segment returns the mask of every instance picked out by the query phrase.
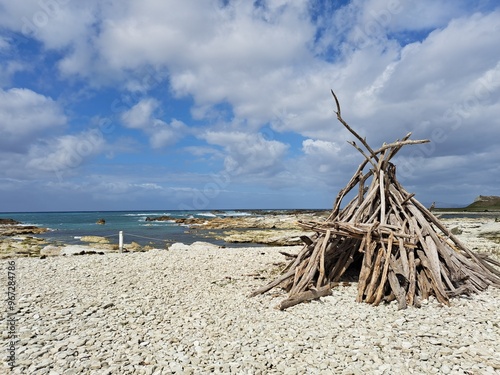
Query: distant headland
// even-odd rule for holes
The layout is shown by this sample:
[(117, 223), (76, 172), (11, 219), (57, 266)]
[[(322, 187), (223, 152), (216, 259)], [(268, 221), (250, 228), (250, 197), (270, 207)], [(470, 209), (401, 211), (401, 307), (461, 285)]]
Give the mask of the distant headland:
[(459, 212), (495, 212), (500, 211), (500, 196), (490, 196), (480, 195), (475, 198), (474, 202), (464, 207), (458, 208), (432, 208), (436, 211)]

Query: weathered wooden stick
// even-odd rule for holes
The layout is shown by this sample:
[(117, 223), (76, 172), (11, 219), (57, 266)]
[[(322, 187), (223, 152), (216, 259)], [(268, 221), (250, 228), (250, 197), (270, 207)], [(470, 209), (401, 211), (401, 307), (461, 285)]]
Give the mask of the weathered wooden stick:
[(302, 292), (295, 295), (287, 299), (282, 301), (277, 307), (278, 309), (283, 310), (296, 305), (303, 302), (312, 300), (332, 294), (331, 289), (339, 284), (337, 283), (332, 283), (324, 286), (318, 289), (313, 289)]
[(304, 236), (300, 236), (300, 238), (306, 245), (310, 245), (313, 244), (313, 240), (311, 240), (308, 236), (302, 235)]
[(385, 181), (384, 175), (384, 171), (380, 169), (379, 176), (379, 185), (380, 205), (380, 221), (381, 225), (386, 224), (386, 216), (385, 218), (386, 212), (386, 201), (385, 196), (384, 179)]
[(366, 286), (368, 277), (370, 276), (373, 270), (372, 265), (372, 260), (375, 248), (376, 248), (376, 243), (372, 242), (371, 235), (372, 231), (377, 227), (378, 223), (376, 222), (372, 224), (372, 230), (368, 231), (366, 236), (363, 240), (365, 244), (365, 253), (362, 261), (362, 265), (359, 276), (358, 281), (358, 292), (356, 300), (360, 303), (362, 301)]
[(356, 212), (352, 219), (349, 221), (354, 222), (361, 221), (360, 218), (366, 208), (369, 207), (372, 202), (372, 200), (378, 192), (378, 189), (373, 188), (368, 194), (365, 198), (362, 204), (358, 207)]
[(303, 276), (309, 264), (309, 262), (308, 261), (304, 261), (295, 267), (295, 273), (293, 278), (293, 282), (292, 282), (290, 287), (289, 292), (291, 295), (293, 289), (296, 288), (297, 285)]
[(449, 304), (448, 298), (445, 291), (438, 285), (437, 280), (432, 269), (432, 265), (427, 257), (425, 252), (421, 250), (417, 250), (417, 253), (422, 264), (424, 273), (427, 275), (428, 280), (428, 284), (427, 288), (428, 296), (433, 291), (437, 299), (440, 303)]
[(390, 270), (389, 271), (388, 276), (388, 280), (391, 288), (398, 302), (398, 308), (399, 310), (404, 309), (407, 307), (406, 300), (406, 294), (405, 292), (401, 287), (394, 271)]
[(453, 295), (456, 289), (453, 283), (450, 279), (449, 274), (449, 269), (448, 271), (446, 267), (444, 264), (441, 268), (441, 276), (443, 279), (448, 288), (449, 289), (445, 291), (448, 296)]
[(376, 168), (376, 164), (372, 161), (370, 157), (366, 155), (362, 149), (353, 141), (348, 141), (347, 143), (351, 145), (358, 150), (373, 167)]
[(358, 246), (354, 244), (356, 243), (360, 243), (357, 241), (353, 241), (353, 245), (350, 247), (350, 251), (345, 251), (345, 258), (338, 262), (339, 267), (338, 268), (334, 267), (331, 274), (331, 280), (334, 281), (339, 281), (340, 279), (351, 264), (354, 260), (354, 254), (359, 251), (358, 250)]
[(342, 211), (338, 218), (337, 222), (346, 221), (350, 221), (350, 219), (356, 211), (358, 206), (358, 205), (355, 199), (353, 199)]
[(368, 189), (369, 188), (365, 188), (365, 182), (373, 173), (371, 169), (370, 171), (361, 177), (358, 183), (358, 194), (357, 205), (355, 206), (359, 206), (362, 202), (364, 198), (364, 195)]
[[(449, 230), (424, 206), (419, 202), (412, 198), (411, 200), (415, 207), (420, 210), (419, 214), (425, 217), (434, 224), (454, 242), (458, 247), (469, 255), (482, 270), (485, 274), (490, 276), (488, 278), (492, 278), (495, 284), (500, 285), (500, 279), (491, 274), (480, 257), (470, 250)], [(414, 209), (411, 212), (415, 214), (418, 211)]]
[(331, 230), (327, 230), (321, 248), (320, 253), (319, 270), (319, 274), (316, 285), (316, 289), (323, 285), (323, 280), (325, 276), (325, 254), (326, 248), (330, 239), (331, 234)]
[(414, 305), (414, 301), (416, 289), (416, 284), (417, 274), (415, 262), (414, 252), (410, 251), (408, 254), (409, 270), (409, 285), (408, 290), (406, 296), (407, 304), (410, 305)]
[(365, 179), (371, 175), (371, 170), (364, 177), (362, 172), (368, 162), (365, 158), (365, 162), (361, 163), (351, 179), (347, 185), (342, 189), (340, 191), (336, 198), (332, 212), (327, 219), (328, 222), (334, 219), (338, 216), (340, 209), (341, 203), (346, 194), (348, 194), (359, 182), (362, 178)]
[(387, 249), (385, 249), (385, 247), (383, 243), (382, 244), (382, 248), (384, 248), (385, 252), (384, 265), (381, 279), (377, 290), (375, 299), (373, 303), (376, 307), (380, 302), (381, 300), (383, 295), (388, 272), (390, 264), (390, 259), (394, 237), (391, 235), (389, 238), (389, 243)]
[[(366, 234), (368, 230), (367, 227), (359, 227), (353, 226), (348, 223), (342, 223), (342, 225), (337, 225), (337, 227), (341, 226), (343, 227), (337, 229), (330, 225), (330, 230), (332, 235), (336, 235), (342, 237), (356, 238), (361, 240)], [(409, 248), (413, 248), (416, 246), (412, 243), (407, 241), (406, 239), (410, 240), (413, 236), (411, 235), (399, 232), (394, 232), (390, 230), (386, 230), (382, 227), (377, 233), (373, 233), (372, 237), (377, 240), (388, 244), (388, 239), (380, 236), (384, 234), (388, 236), (392, 233), (394, 237), (401, 238), (405, 239), (404, 246)], [(325, 225), (325, 227), (318, 227), (316, 223), (308, 223), (298, 222), (300, 226), (309, 230), (313, 230), (322, 233), (326, 233), (327, 229)]]
[(283, 271), (283, 273), (289, 271), (287, 270), (295, 268), (304, 258), (306, 258), (313, 250), (315, 245), (313, 243), (309, 245), (304, 245), (300, 252), (297, 255), (297, 256), (294, 261), (291, 261), (288, 265)]
[(292, 267), (287, 273), (282, 275), (273, 281), (266, 285), (256, 290), (248, 296), (253, 297), (257, 295), (262, 294), (270, 290), (276, 286), (280, 284), (287, 279), (293, 276), (296, 270)]
[(431, 288), (430, 283), (427, 277), (424, 269), (421, 269), (417, 274), (417, 278), (418, 284), (420, 291), (420, 295), (423, 300), (427, 300), (430, 295), (430, 292)]
[(405, 278), (409, 280), (410, 274), (410, 269), (407, 250), (403, 243), (403, 240), (399, 237), (398, 242), (401, 262), (402, 264), (402, 271)]
[(445, 289), (442, 283), (441, 276), (441, 265), (436, 245), (429, 234), (423, 240), (422, 246), (430, 263), (432, 273), (436, 283), (441, 293), (445, 296)]
[(300, 278), (300, 281), (295, 283), (290, 292), (290, 296), (301, 291), (310, 283), (315, 273), (318, 269), (318, 264), (320, 251), (322, 247), (322, 241), (317, 241), (315, 248), (313, 252), (309, 261), (308, 262), (303, 274)]
[[(373, 153), (378, 154), (388, 149), (397, 149), (397, 151), (389, 154), (390, 157), (387, 159), (389, 160), (405, 145), (411, 145), (428, 143), (431, 141), (427, 139), (424, 140), (405, 140), (393, 142), (394, 143), (385, 144), (380, 148)], [(411, 133), (408, 134), (411, 135)]]
[(384, 255), (384, 250), (381, 246), (377, 246), (377, 256), (373, 265), (373, 270), (371, 276), (370, 282), (367, 289), (365, 293), (366, 297), (365, 298), (365, 302), (372, 303), (375, 298), (374, 293), (378, 285), (378, 282), (381, 270), (381, 265), (382, 259)]
[[(398, 145), (400, 146), (392, 147), (388, 155), (388, 160), (390, 160), (400, 151), (403, 146), (404, 145)], [(409, 139), (412, 134), (411, 132), (407, 133), (401, 140), (403, 142)], [(400, 142), (398, 139), (396, 142)], [(379, 151), (378, 149), (376, 152)]]
[(370, 147), (366, 141), (367, 140), (363, 138), (350, 127), (343, 119), (341, 115), (341, 110), (339, 101), (333, 90), (331, 90), (331, 92), (334, 98), (336, 105), (337, 109), (336, 113), (337, 115), (337, 119), (357, 138), (370, 153), (371, 154), (373, 159), (375, 159), (378, 163), (378, 158), (375, 154), (371, 147)]
[(288, 271), (273, 281), (266, 285), (254, 291), (250, 296), (251, 297), (264, 293), (275, 287), (294, 275), (296, 271), (296, 267), (310, 250), (309, 246), (305, 245), (299, 253), (294, 261), (289, 264), (291, 265), (285, 269)]

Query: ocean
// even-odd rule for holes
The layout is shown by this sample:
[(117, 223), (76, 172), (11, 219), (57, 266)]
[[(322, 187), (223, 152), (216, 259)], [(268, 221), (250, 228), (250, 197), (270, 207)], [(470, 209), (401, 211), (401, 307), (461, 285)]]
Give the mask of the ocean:
[[(191, 211), (163, 210), (153, 211), (94, 211), (72, 212), (45, 212), (23, 213), (0, 213), (0, 218), (10, 218), (18, 221), (26, 225), (31, 225), (50, 229), (45, 233), (32, 236), (48, 239), (48, 241), (69, 244), (84, 244), (79, 239), (84, 236), (102, 236), (109, 237), (110, 242), (118, 245), (119, 232), (123, 231), (124, 243), (136, 242), (143, 246), (148, 244), (162, 249), (172, 243), (179, 242), (190, 244), (196, 241), (204, 241), (223, 246), (237, 247), (246, 246), (265, 246), (256, 244), (243, 244), (229, 243), (206, 236), (207, 231), (191, 229), (184, 225), (180, 225), (173, 221), (146, 221), (147, 217), (169, 216), (173, 218), (204, 218), (250, 216), (261, 216), (271, 214), (284, 214), (296, 212), (302, 210), (213, 210)], [(443, 213), (439, 215), (444, 218), (463, 217), (474, 217), (483, 216), (489, 213)], [(105, 225), (100, 225), (96, 223), (100, 218), (105, 220)], [(210, 232), (217, 232), (215, 229)]]
[[(129, 243), (134, 241), (143, 246), (148, 244), (163, 248), (172, 243), (179, 242), (190, 244), (196, 241), (205, 241), (220, 245), (228, 245), (226, 242), (205, 237), (203, 231), (190, 230), (187, 226), (177, 224), (172, 221), (146, 221), (147, 217), (169, 216), (173, 218), (211, 218), (218, 217), (258, 215), (268, 213), (272, 210), (253, 211), (239, 210), (185, 211), (165, 211), (123, 211), (47, 212), (23, 213), (0, 213), (0, 218), (10, 218), (18, 221), (26, 225), (48, 228), (48, 232), (33, 236), (69, 244), (82, 244), (79, 237), (92, 235), (109, 237), (111, 243), (118, 243), (118, 237), (119, 231), (123, 231), (124, 242)], [(95, 223), (100, 219), (105, 219), (105, 226)], [(231, 246), (251, 246), (248, 244), (231, 244)], [(283, 213), (287, 210), (278, 210)]]

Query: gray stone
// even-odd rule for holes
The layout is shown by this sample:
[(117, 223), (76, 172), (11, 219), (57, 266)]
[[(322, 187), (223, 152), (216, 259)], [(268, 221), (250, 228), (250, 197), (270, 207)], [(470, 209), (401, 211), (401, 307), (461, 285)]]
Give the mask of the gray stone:
[(451, 372), (451, 368), (447, 365), (446, 364), (442, 365), (440, 370), (442, 374), (449, 374)]

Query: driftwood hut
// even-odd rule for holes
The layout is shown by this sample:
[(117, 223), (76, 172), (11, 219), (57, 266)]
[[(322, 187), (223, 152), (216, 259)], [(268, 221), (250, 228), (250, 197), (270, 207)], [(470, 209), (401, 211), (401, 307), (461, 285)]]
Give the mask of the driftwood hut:
[[(303, 237), (304, 245), (302, 249), (275, 280), (253, 292), (252, 296), (264, 293), (278, 286), (288, 291), (288, 298), (279, 303), (278, 308), (282, 309), (329, 294), (348, 270), (355, 270), (358, 277), (357, 301), (377, 305), (384, 301), (396, 300), (400, 309), (420, 305), (420, 301), (432, 295), (441, 303), (448, 305), (450, 298), (482, 291), (489, 286), (500, 286), (500, 263), (488, 256), (471, 251), (439, 221), (437, 217), (413, 197), (396, 179), (396, 167), (391, 161), (403, 146), (430, 142), (426, 140), (409, 140), (411, 132), (401, 139), (374, 149), (342, 119), (339, 101), (333, 91), (337, 117), (341, 124), (351, 132), (360, 143), (350, 142), (362, 155), (364, 159), (347, 185), (338, 193), (331, 213), (325, 221), (299, 222), (304, 229), (315, 232), (313, 238)], [(341, 209), (344, 197), (352, 190), (356, 196)]]

